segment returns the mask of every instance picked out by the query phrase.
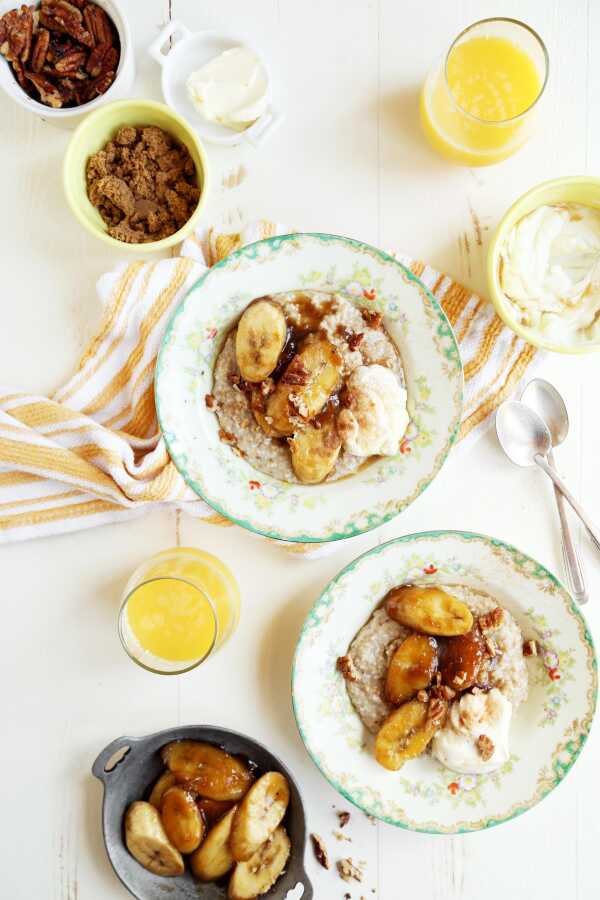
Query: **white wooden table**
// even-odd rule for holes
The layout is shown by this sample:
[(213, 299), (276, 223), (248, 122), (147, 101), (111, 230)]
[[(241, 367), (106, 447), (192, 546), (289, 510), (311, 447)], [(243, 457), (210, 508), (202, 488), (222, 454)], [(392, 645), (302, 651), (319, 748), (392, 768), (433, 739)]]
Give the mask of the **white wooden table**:
[[(90, 775), (90, 764), (101, 747), (120, 734), (142, 734), (180, 723), (214, 722), (253, 734), (286, 759), (302, 785), (311, 829), (326, 838), (333, 859), (348, 855), (367, 861), (366, 883), (353, 889), (307, 858), (317, 900), (337, 900), (349, 889), (353, 898), (460, 900), (530, 898), (590, 900), (598, 895), (600, 737), (597, 727), (568, 781), (528, 815), (486, 833), (447, 838), (414, 834), (371, 823), (357, 810), (346, 829), (353, 843), (336, 843), (334, 809), (346, 806), (310, 762), (294, 726), (289, 697), (290, 663), (301, 621), (321, 589), (340, 567), (378, 540), (433, 527), (481, 531), (510, 541), (561, 573), (560, 545), (552, 494), (542, 475), (510, 467), (490, 434), (467, 454), (457, 454), (426, 493), (400, 518), (322, 561), (300, 562), (236, 529), (216, 529), (163, 510), (130, 523), (0, 549), (2, 581), (1, 782), (2, 897), (11, 900), (102, 900), (126, 897), (105, 856), (100, 831), (101, 786)], [(475, 212), (487, 237), (502, 211), (528, 187), (556, 175), (593, 173), (600, 153), (599, 70), (600, 7), (589, 0), (507, 0), (499, 7), (490, 0), (344, 0), (227, 0), (203, 4), (190, 0), (126, 0), (138, 57), (137, 95), (160, 98), (159, 73), (144, 50), (169, 16), (183, 20), (191, 29), (229, 27), (262, 47), (272, 63), (285, 122), (260, 151), (209, 149), (214, 185), (205, 221), (274, 218), (295, 227), (354, 236), (379, 246), (401, 248), (483, 291), (485, 250), (473, 238)], [(0, 384), (42, 393), (56, 387), (68, 374), (101, 315), (93, 284), (118, 259), (73, 220), (61, 192), (60, 165), (69, 135), (36, 119), (1, 97), (0, 178), (3, 217)], [(517, 157), (487, 171), (452, 168), (434, 156), (423, 143), (417, 122), (417, 90), (431, 61), (467, 23), (494, 14), (515, 15), (538, 29), (550, 49), (551, 75), (545, 128)], [(177, 543), (196, 545), (218, 554), (231, 566), (243, 590), (243, 617), (236, 637), (208, 666), (177, 680), (152, 676), (132, 665), (120, 648), (115, 627), (120, 590), (131, 570), (151, 553)], [(599, 358), (548, 358), (544, 372), (566, 396), (572, 420), (571, 436), (558, 455), (560, 467), (592, 511), (600, 507), (598, 396)], [(593, 632), (600, 634), (600, 567), (584, 535), (581, 548), (592, 596), (587, 613)]]

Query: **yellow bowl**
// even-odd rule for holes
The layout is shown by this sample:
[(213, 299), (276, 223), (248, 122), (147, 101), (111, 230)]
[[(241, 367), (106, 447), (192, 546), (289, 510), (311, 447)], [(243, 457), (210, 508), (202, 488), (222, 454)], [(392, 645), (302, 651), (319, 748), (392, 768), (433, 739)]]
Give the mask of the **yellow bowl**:
[(551, 180), (536, 186), (519, 198), (510, 208), (500, 222), (489, 245), (487, 260), (487, 278), (490, 298), (499, 316), (517, 334), (536, 347), (566, 354), (584, 354), (600, 350), (600, 342), (567, 345), (557, 344), (547, 339), (537, 331), (522, 324), (518, 321), (501, 288), (499, 276), (500, 252), (508, 233), (516, 223), (520, 219), (542, 205), (570, 202), (600, 208), (600, 177), (574, 176)]
[[(168, 249), (188, 236), (197, 225), (206, 201), (208, 185), (208, 166), (206, 154), (201, 143), (192, 129), (184, 119), (164, 104), (146, 100), (121, 100), (104, 105), (88, 115), (75, 130), (67, 149), (63, 165), (63, 183), (68, 203), (75, 216), (86, 229), (104, 242), (121, 251), (138, 254), (154, 252)], [(197, 206), (188, 221), (176, 232), (164, 239), (147, 243), (129, 244), (111, 237), (107, 232), (107, 227), (97, 210), (87, 197), (86, 164), (90, 156), (102, 148), (114, 135), (118, 128), (125, 125), (150, 125), (160, 127), (186, 146), (195, 164), (201, 193)]]

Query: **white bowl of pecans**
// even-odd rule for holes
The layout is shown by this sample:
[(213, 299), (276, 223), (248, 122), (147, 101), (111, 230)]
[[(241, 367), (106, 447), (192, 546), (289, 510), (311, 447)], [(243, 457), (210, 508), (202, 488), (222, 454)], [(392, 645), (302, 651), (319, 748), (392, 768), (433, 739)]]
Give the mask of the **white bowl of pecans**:
[(130, 94), (135, 76), (135, 63), (129, 26), (119, 4), (113, 0), (46, 0), (34, 5), (15, 6), (14, 0), (0, 0), (0, 87), (22, 107), (63, 127), (74, 127), (90, 111), (108, 100), (113, 100)]

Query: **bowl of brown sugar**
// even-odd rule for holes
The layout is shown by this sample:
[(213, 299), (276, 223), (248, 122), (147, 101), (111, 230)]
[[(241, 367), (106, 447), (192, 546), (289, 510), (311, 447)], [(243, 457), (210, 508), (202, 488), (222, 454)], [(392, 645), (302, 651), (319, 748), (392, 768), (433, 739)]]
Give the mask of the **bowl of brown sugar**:
[(124, 100), (105, 105), (89, 115), (74, 132), (66, 153), (63, 166), (63, 183), (69, 207), (84, 227), (106, 243), (127, 252), (146, 253), (168, 249), (188, 236), (197, 225), (206, 199), (208, 182), (207, 159), (201, 143), (186, 121), (163, 104), (144, 100)]

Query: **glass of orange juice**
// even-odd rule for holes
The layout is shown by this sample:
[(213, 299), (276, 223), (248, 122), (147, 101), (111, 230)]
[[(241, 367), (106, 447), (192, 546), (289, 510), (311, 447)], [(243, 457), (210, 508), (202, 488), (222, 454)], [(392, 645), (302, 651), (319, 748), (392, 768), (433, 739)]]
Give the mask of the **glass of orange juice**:
[(429, 141), (436, 150), (449, 160), (468, 166), (481, 166), (494, 164), (510, 156), (523, 145), (532, 133), (539, 104), (547, 83), (549, 62), (546, 47), (536, 32), (524, 23), (509, 18), (492, 18), (479, 21), (465, 29), (454, 41), (445, 57), (430, 72), (421, 91), (420, 108), (422, 126)]
[(239, 621), (240, 599), (238, 586), (231, 572), (218, 558), (207, 552), (188, 547), (178, 547), (158, 553), (138, 567), (126, 584), (119, 616), (118, 628), (121, 641), (130, 658), (149, 671), (161, 674), (178, 674), (191, 670), (206, 660), (233, 634)]

